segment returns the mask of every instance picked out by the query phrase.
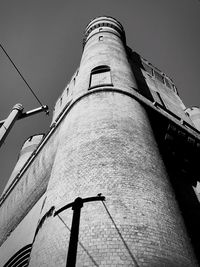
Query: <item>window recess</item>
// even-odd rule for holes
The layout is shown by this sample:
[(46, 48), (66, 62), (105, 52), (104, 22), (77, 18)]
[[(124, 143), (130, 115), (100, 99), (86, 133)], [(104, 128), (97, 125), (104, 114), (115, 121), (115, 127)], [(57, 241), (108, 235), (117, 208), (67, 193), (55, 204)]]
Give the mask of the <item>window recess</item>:
[(164, 79), (163, 75), (158, 72), (154, 70), (155, 78), (159, 81), (164, 84)]
[(171, 82), (166, 78), (165, 79), (165, 83), (167, 87), (173, 90), (173, 86)]

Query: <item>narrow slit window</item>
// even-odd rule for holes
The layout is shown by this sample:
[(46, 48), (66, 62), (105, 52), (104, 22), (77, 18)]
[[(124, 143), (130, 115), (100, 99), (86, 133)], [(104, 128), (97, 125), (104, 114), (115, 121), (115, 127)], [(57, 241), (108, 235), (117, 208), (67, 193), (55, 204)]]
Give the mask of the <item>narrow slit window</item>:
[(111, 85), (112, 84), (111, 79), (111, 74), (110, 67), (106, 65), (102, 65), (95, 68), (91, 71), (90, 83), (90, 87), (99, 86), (107, 85)]
[(165, 104), (161, 96), (160, 97), (160, 93), (156, 92), (158, 102), (164, 107), (166, 108)]
[(168, 79), (166, 78), (165, 77), (165, 82), (166, 86), (172, 89), (172, 87)]

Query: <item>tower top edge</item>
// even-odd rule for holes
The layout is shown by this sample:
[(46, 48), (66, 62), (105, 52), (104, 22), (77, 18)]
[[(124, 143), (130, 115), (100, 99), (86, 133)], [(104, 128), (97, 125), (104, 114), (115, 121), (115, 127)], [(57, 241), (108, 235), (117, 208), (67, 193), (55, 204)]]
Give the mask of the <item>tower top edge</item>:
[(104, 27), (111, 28), (111, 29), (116, 31), (123, 41), (125, 42), (125, 33), (124, 29), (122, 25), (119, 21), (114, 18), (110, 16), (98, 16), (90, 21), (87, 25), (85, 29), (84, 36), (83, 44), (84, 46), (86, 42), (89, 35), (91, 35), (91, 32), (96, 30), (98, 28)]
[(108, 21), (112, 22), (117, 24), (119, 28), (121, 28), (122, 31), (124, 31), (124, 29), (122, 25), (118, 20), (111, 16), (101, 15), (103, 16), (100, 16), (96, 17), (91, 20), (90, 21), (86, 26), (86, 30), (85, 31), (89, 30), (87, 29), (90, 28), (91, 25), (98, 22), (98, 23)]
[(37, 133), (39, 134), (35, 134), (28, 137), (23, 143), (21, 147), (21, 150), (32, 142), (36, 142), (35, 141), (39, 143), (44, 138), (45, 134), (43, 133)]

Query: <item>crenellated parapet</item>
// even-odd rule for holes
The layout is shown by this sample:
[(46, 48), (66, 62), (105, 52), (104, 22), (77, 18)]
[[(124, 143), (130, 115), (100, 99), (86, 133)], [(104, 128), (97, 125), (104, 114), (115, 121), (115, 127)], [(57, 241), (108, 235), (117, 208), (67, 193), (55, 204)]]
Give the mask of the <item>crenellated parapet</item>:
[(98, 17), (92, 20), (86, 27), (83, 42), (83, 46), (85, 46), (86, 42), (94, 35), (98, 33), (108, 32), (109, 33), (117, 35), (119, 37), (120, 37), (124, 44), (126, 44), (126, 41), (125, 32), (120, 22), (113, 18), (112, 17), (102, 16), (103, 17)]

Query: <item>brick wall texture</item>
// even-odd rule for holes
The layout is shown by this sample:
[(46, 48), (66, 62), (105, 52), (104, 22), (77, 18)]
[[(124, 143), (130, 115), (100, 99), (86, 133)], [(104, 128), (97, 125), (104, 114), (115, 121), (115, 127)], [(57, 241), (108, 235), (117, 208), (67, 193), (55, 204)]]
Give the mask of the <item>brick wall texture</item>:
[[(193, 255), (183, 222), (164, 166), (146, 114), (142, 107), (134, 100), (128, 96), (116, 93), (105, 92), (93, 94), (79, 102), (71, 111), (62, 126), (60, 133), (60, 142), (52, 171), (47, 193), (47, 198), (43, 212), (45, 213), (53, 204), (57, 209), (73, 201), (77, 197), (89, 197), (102, 193), (106, 198), (106, 205), (130, 250), (137, 260), (139, 266), (195, 266)], [(101, 202), (85, 203), (82, 209), (80, 228), (80, 241), (77, 258), (77, 266), (95, 266), (95, 261), (98, 266), (135, 266), (133, 261)], [(72, 215), (72, 210), (66, 210), (61, 215), (66, 225), (57, 217), (48, 218), (38, 233), (34, 245), (30, 266), (65, 266), (68, 244)]]

